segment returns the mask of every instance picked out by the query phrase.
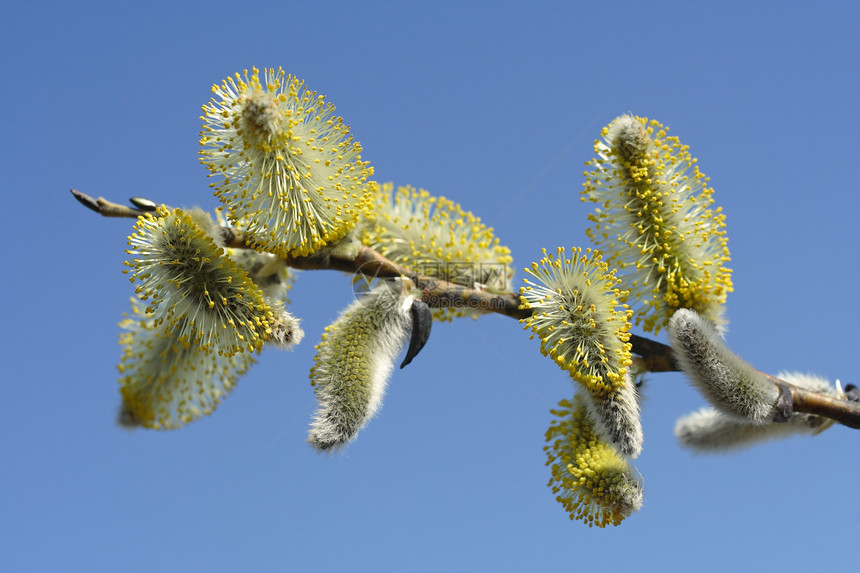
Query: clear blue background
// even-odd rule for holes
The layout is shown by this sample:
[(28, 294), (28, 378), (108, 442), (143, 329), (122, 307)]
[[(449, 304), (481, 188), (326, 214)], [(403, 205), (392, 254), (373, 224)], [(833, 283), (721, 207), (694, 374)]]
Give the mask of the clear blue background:
[(644, 508), (615, 529), (597, 530), (570, 521), (548, 488), (542, 445), (551, 405), (572, 393), (567, 379), (512, 320), (497, 315), (436, 326), (429, 344), (413, 364), (393, 376), (382, 412), (341, 456), (320, 457), (303, 441), (314, 404), (308, 374), (320, 332), (352, 298), (348, 279), (333, 272), (304, 272), (292, 292), (293, 310), (304, 319), (307, 340), (291, 354), (268, 350), (215, 414), (179, 431), (128, 433), (116, 427), (118, 323), (133, 291), (121, 268), (131, 221), (102, 219), (74, 202), (69, 187), (117, 200), (140, 195), (179, 206), (217, 206), (197, 157), (200, 109), (214, 84), (242, 68), (282, 66), (331, 100), (362, 144), (379, 180), (412, 185), (455, 199), (493, 226), (520, 269), (540, 257), (540, 247), (585, 245), (586, 208), (578, 199), (583, 169), (602, 126), (626, 111), (660, 120), (692, 150), (727, 215), (735, 290), (729, 297), (730, 346), (763, 371), (798, 370), (858, 384), (858, 160), (860, 11), (853, 2), (572, 3), (253, 3), (209, 2), (14, 3), (4, 7), (2, 49), (3, 264), (0, 435), (0, 571), (510, 571), (566, 570), (713, 571), (738, 570), (827, 571), (856, 564), (860, 514), (860, 432), (842, 427), (725, 456), (695, 456), (679, 447), (671, 434), (676, 418), (703, 404), (680, 374), (652, 374), (644, 403), (645, 450), (637, 463), (647, 486)]

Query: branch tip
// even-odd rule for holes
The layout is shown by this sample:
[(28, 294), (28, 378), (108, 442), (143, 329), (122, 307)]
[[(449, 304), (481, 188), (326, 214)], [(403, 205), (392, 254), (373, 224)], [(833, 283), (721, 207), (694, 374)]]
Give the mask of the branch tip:
[(98, 202), (90, 196), (80, 191), (75, 189), (71, 189), (70, 191), (77, 200), (86, 207), (98, 213), (101, 213), (101, 209)]

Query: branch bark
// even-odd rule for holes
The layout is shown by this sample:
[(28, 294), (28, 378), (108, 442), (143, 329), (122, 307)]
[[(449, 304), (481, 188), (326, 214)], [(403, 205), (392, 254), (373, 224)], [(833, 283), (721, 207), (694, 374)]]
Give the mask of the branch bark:
[[(492, 312), (520, 320), (532, 315), (531, 309), (520, 308), (520, 297), (514, 293), (492, 293), (455, 284), (437, 278), (419, 274), (388, 259), (373, 249), (362, 245), (354, 259), (329, 251), (320, 252), (304, 257), (289, 257), (285, 259), (289, 267), (307, 270), (333, 270), (376, 278), (408, 277), (423, 293), (422, 300), (434, 309), (454, 306), (472, 308), (487, 312)], [(801, 388), (769, 375), (765, 375), (789, 397), (791, 411), (828, 417), (850, 428), (860, 429), (860, 402), (844, 399), (838, 399)], [(636, 361), (650, 372), (681, 371), (674, 362), (671, 346), (631, 333), (632, 352), (640, 358)], [(82, 192), (72, 189), (72, 193), (80, 203), (103, 216), (135, 218), (153, 210), (151, 201), (139, 198), (131, 198), (132, 207), (117, 204), (100, 197), (95, 199)], [(221, 227), (222, 241), (227, 248), (249, 248), (241, 231), (231, 227)]]
[(775, 385), (779, 387), (784, 394), (788, 394), (790, 402), (794, 412), (813, 414), (833, 419), (843, 425), (856, 429), (860, 429), (860, 402), (847, 399), (839, 399), (823, 394), (811, 391), (791, 384), (776, 377), (763, 373), (761, 373)]

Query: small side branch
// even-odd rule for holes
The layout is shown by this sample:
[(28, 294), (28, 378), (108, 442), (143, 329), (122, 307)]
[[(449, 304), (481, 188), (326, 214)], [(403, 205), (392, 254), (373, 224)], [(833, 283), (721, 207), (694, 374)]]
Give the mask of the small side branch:
[(860, 402), (847, 399), (840, 399), (805, 389), (791, 384), (773, 376), (764, 374), (773, 384), (779, 387), (782, 392), (789, 395), (791, 404), (794, 413), (806, 413), (826, 417), (834, 420), (843, 425), (856, 429), (860, 429)]
[(105, 217), (116, 217), (135, 218), (153, 210), (153, 208), (141, 208), (140, 205), (148, 205), (149, 202), (145, 203), (135, 203), (135, 201), (146, 201), (139, 198), (131, 198), (132, 203), (138, 205), (135, 207), (130, 207), (111, 202), (101, 197), (96, 199), (78, 190), (71, 189), (71, 193), (81, 204)]

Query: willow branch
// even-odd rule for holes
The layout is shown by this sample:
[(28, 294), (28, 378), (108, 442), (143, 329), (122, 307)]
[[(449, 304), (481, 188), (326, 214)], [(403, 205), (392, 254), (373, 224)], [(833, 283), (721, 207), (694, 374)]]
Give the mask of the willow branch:
[[(505, 315), (519, 320), (529, 317), (533, 310), (521, 308), (519, 295), (512, 293), (494, 293), (466, 287), (433, 277), (419, 274), (388, 259), (369, 247), (361, 245), (358, 255), (353, 259), (329, 252), (317, 253), (303, 257), (286, 257), (286, 262), (292, 268), (310, 270), (335, 270), (347, 273), (359, 274), (372, 278), (393, 278), (404, 276), (409, 278), (424, 291), (422, 299), (432, 308), (468, 308)], [(672, 348), (654, 340), (631, 334), (632, 352), (641, 358), (640, 363), (651, 372), (679, 371), (672, 358)], [(154, 210), (155, 202), (136, 197), (129, 200), (137, 207), (129, 207), (109, 201), (101, 197), (95, 199), (80, 191), (72, 189), (72, 193), (79, 202), (102, 216), (136, 218)], [(231, 227), (220, 227), (222, 245), (232, 248), (249, 248), (241, 231)], [(150, 206), (141, 210), (141, 205)]]
[[(532, 315), (532, 309), (521, 308), (520, 296), (514, 293), (494, 293), (462, 286), (441, 279), (420, 274), (394, 262), (367, 246), (361, 246), (356, 257), (352, 258), (327, 250), (303, 257), (288, 257), (284, 259), (291, 268), (310, 270), (332, 270), (361, 275), (371, 278), (388, 278), (407, 277), (423, 291), (422, 300), (432, 308), (470, 308), (485, 312), (492, 312), (520, 320)], [(824, 416), (852, 428), (860, 429), (860, 402), (838, 399), (798, 387), (775, 377), (764, 375), (780, 388), (787, 401), (787, 414), (794, 412)], [(671, 346), (631, 333), (632, 352), (638, 356), (637, 362), (651, 372), (681, 371), (674, 361)], [(103, 216), (135, 218), (155, 210), (155, 203), (142, 198), (131, 198), (132, 207), (117, 204), (100, 197), (95, 199), (73, 188), (72, 193), (80, 203)], [(220, 227), (223, 245), (232, 248), (250, 248), (241, 231), (231, 227)]]

